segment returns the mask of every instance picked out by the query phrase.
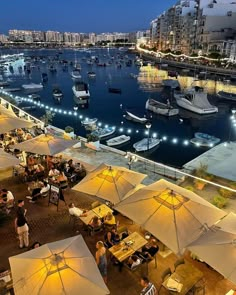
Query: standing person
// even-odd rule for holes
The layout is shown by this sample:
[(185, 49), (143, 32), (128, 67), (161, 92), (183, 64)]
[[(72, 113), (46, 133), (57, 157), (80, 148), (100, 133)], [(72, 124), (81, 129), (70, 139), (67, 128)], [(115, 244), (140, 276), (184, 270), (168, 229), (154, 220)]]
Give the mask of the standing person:
[(143, 288), (140, 294), (141, 295), (156, 295), (157, 293), (156, 287), (155, 287), (153, 283), (151, 283), (147, 277), (142, 277), (140, 283)]
[(20, 244), (19, 245), (20, 248), (27, 247), (29, 246), (29, 242), (28, 233), (29, 227), (28, 229), (27, 221), (25, 216), (27, 211), (24, 207), (23, 209), (24, 203), (24, 201), (22, 200), (18, 200), (18, 206), (16, 214), (18, 214), (17, 215), (15, 219), (15, 229), (18, 235)]
[(107, 263), (106, 252), (106, 248), (104, 247), (104, 243), (102, 241), (98, 241), (96, 244), (96, 246), (97, 250), (95, 255), (96, 259), (96, 264), (97, 262), (98, 267), (103, 278), (105, 283), (107, 283)]

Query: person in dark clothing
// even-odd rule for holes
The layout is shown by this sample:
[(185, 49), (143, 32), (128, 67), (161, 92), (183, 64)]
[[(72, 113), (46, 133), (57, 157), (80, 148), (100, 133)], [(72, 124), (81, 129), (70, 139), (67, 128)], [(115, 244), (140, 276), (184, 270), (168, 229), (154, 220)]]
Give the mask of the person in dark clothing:
[(20, 244), (19, 245), (20, 248), (27, 247), (29, 246), (28, 230), (29, 230), (27, 223), (26, 217), (25, 217), (27, 210), (23, 208), (24, 204), (24, 201), (22, 200), (18, 200), (18, 207), (16, 212), (15, 225), (15, 229), (18, 235)]
[(107, 248), (109, 248), (113, 246), (116, 242), (115, 243), (116, 237), (116, 233), (117, 235), (116, 229), (114, 226), (111, 230), (107, 231), (105, 235), (104, 236), (104, 241), (105, 241), (104, 243)]
[(142, 246), (142, 250), (141, 252), (137, 252), (138, 255), (140, 255), (146, 259), (152, 259), (159, 250), (159, 249), (156, 239), (151, 239), (151, 240), (148, 244), (143, 247)]

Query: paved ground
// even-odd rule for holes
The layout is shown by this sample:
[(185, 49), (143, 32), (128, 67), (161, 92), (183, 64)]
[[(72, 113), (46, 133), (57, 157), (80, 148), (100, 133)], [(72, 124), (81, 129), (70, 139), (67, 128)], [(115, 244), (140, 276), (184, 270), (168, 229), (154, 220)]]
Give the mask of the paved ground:
[[(60, 203), (58, 213), (55, 205), (48, 205), (48, 199), (41, 199), (35, 204), (31, 204), (26, 200), (25, 206), (28, 210), (28, 217), (30, 229), (30, 244), (39, 240), (42, 244), (62, 239), (76, 235), (76, 230), (80, 230), (91, 252), (94, 254), (96, 241), (103, 239), (103, 232), (92, 237), (87, 235), (87, 232), (82, 230), (78, 224), (75, 229), (69, 221), (68, 209), (64, 202)], [(139, 273), (133, 273), (125, 268), (120, 273), (118, 267), (109, 262), (108, 271), (108, 287), (112, 295), (132, 295), (139, 294), (141, 289), (139, 282), (141, 274), (146, 274), (146, 267), (142, 267)], [(13, 209), (4, 224), (0, 225), (0, 233), (1, 237), (0, 242), (0, 269), (9, 269), (8, 257), (25, 251), (27, 249), (19, 250), (17, 238), (13, 228), (13, 222), (15, 213)], [(219, 274), (204, 264), (197, 261), (193, 261), (186, 252), (185, 259), (192, 263), (203, 272), (206, 279), (206, 294), (222, 295), (235, 286), (225, 279)], [(96, 165), (102, 162), (124, 166), (127, 164), (127, 159), (107, 152), (101, 152), (87, 151), (83, 154), (81, 150), (71, 152), (67, 149), (66, 155), (76, 157), (82, 161), (86, 161), (91, 165)], [(149, 277), (159, 289), (161, 285), (161, 273), (168, 267), (174, 269), (173, 265), (177, 257), (173, 253), (165, 258), (158, 254), (158, 265), (156, 269), (152, 261), (149, 266)], [(1, 180), (1, 187), (5, 187), (11, 190), (17, 199), (24, 198), (28, 193), (26, 184), (20, 182), (15, 178), (9, 178), (5, 180)], [(72, 201), (77, 205), (83, 208), (89, 208), (94, 199), (86, 195), (67, 189), (65, 192), (65, 198), (67, 203)], [(130, 220), (118, 214), (117, 218), (122, 225), (126, 225), (130, 231), (141, 230), (139, 226), (132, 224)], [(151, 172), (151, 177), (146, 180), (146, 183), (156, 180), (160, 177)], [(165, 294), (163, 288), (160, 294)]]

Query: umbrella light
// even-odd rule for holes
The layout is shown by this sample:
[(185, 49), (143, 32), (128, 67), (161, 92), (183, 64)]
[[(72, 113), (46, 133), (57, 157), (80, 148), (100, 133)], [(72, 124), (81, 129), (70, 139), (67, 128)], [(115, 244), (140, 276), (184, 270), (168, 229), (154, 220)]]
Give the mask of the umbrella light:
[(71, 238), (47, 244), (27, 252), (9, 258), (12, 274), (14, 291), (16, 295), (34, 295), (39, 294), (43, 295), (66, 294), (70, 295), (85, 294), (95, 294), (102, 295), (109, 294), (109, 291), (106, 286), (100, 273), (93, 257), (86, 245), (81, 235)]
[(23, 142), (14, 145), (14, 148), (24, 151), (38, 154), (43, 155), (54, 155), (60, 152), (65, 150), (67, 148), (71, 147), (77, 143), (78, 143), (78, 140), (68, 140), (48, 134), (42, 134), (38, 136)]
[(136, 172), (130, 170), (123, 167), (106, 165), (107, 164), (102, 164), (91, 172), (84, 178), (80, 182), (80, 183), (73, 187), (74, 190), (95, 196), (108, 201), (114, 204), (116, 204), (127, 197), (127, 194), (137, 186), (147, 175)]
[(186, 247), (189, 244), (198, 238), (204, 229), (209, 227), (227, 214), (224, 211), (220, 210), (194, 193), (190, 191), (162, 179), (152, 184), (142, 188), (133, 193), (127, 198), (115, 206), (115, 209), (132, 220), (140, 225), (155, 236), (174, 252), (178, 254), (182, 252)]

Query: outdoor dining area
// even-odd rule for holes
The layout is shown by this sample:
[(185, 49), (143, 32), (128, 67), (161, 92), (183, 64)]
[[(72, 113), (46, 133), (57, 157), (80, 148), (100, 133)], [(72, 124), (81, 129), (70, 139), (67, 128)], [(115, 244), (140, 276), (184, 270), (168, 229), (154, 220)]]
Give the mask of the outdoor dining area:
[[(8, 294), (99, 294), (141, 294), (145, 295), (162, 294), (198, 295), (205, 294), (227, 294), (236, 285), (235, 257), (236, 225), (236, 215), (217, 208), (193, 192), (169, 181), (162, 179), (148, 185), (142, 183), (147, 175), (119, 166), (104, 163), (92, 168), (78, 158), (67, 158), (62, 152), (76, 144), (77, 140), (67, 140), (45, 132), (23, 140), (18, 139), (6, 149), (0, 150), (0, 168), (13, 167), (12, 185), (16, 199), (22, 199), (22, 191), (30, 196), (23, 195), (29, 216), (30, 238), (40, 236), (42, 240), (39, 247), (7, 252), (9, 257), (9, 268), (0, 273), (0, 295), (2, 290)], [(16, 201), (13, 205), (8, 228), (15, 217)], [(5, 196), (0, 196), (1, 210), (6, 211)], [(37, 220), (43, 219), (41, 233), (37, 233)], [(149, 281), (150, 290), (139, 283), (141, 279)], [(11, 127), (9, 130), (0, 130), (2, 134), (16, 130)], [(27, 134), (28, 126), (21, 125), (22, 131)], [(102, 269), (100, 257), (101, 252), (104, 256)], [(58, 192), (58, 198), (55, 204), (55, 196)], [(57, 205), (57, 210), (49, 204)], [(48, 222), (52, 213), (52, 223)], [(58, 205), (62, 199), (64, 205)], [(3, 143), (8, 135), (4, 135)], [(1, 250), (8, 245), (3, 244)], [(11, 151), (18, 151), (16, 155)]]

